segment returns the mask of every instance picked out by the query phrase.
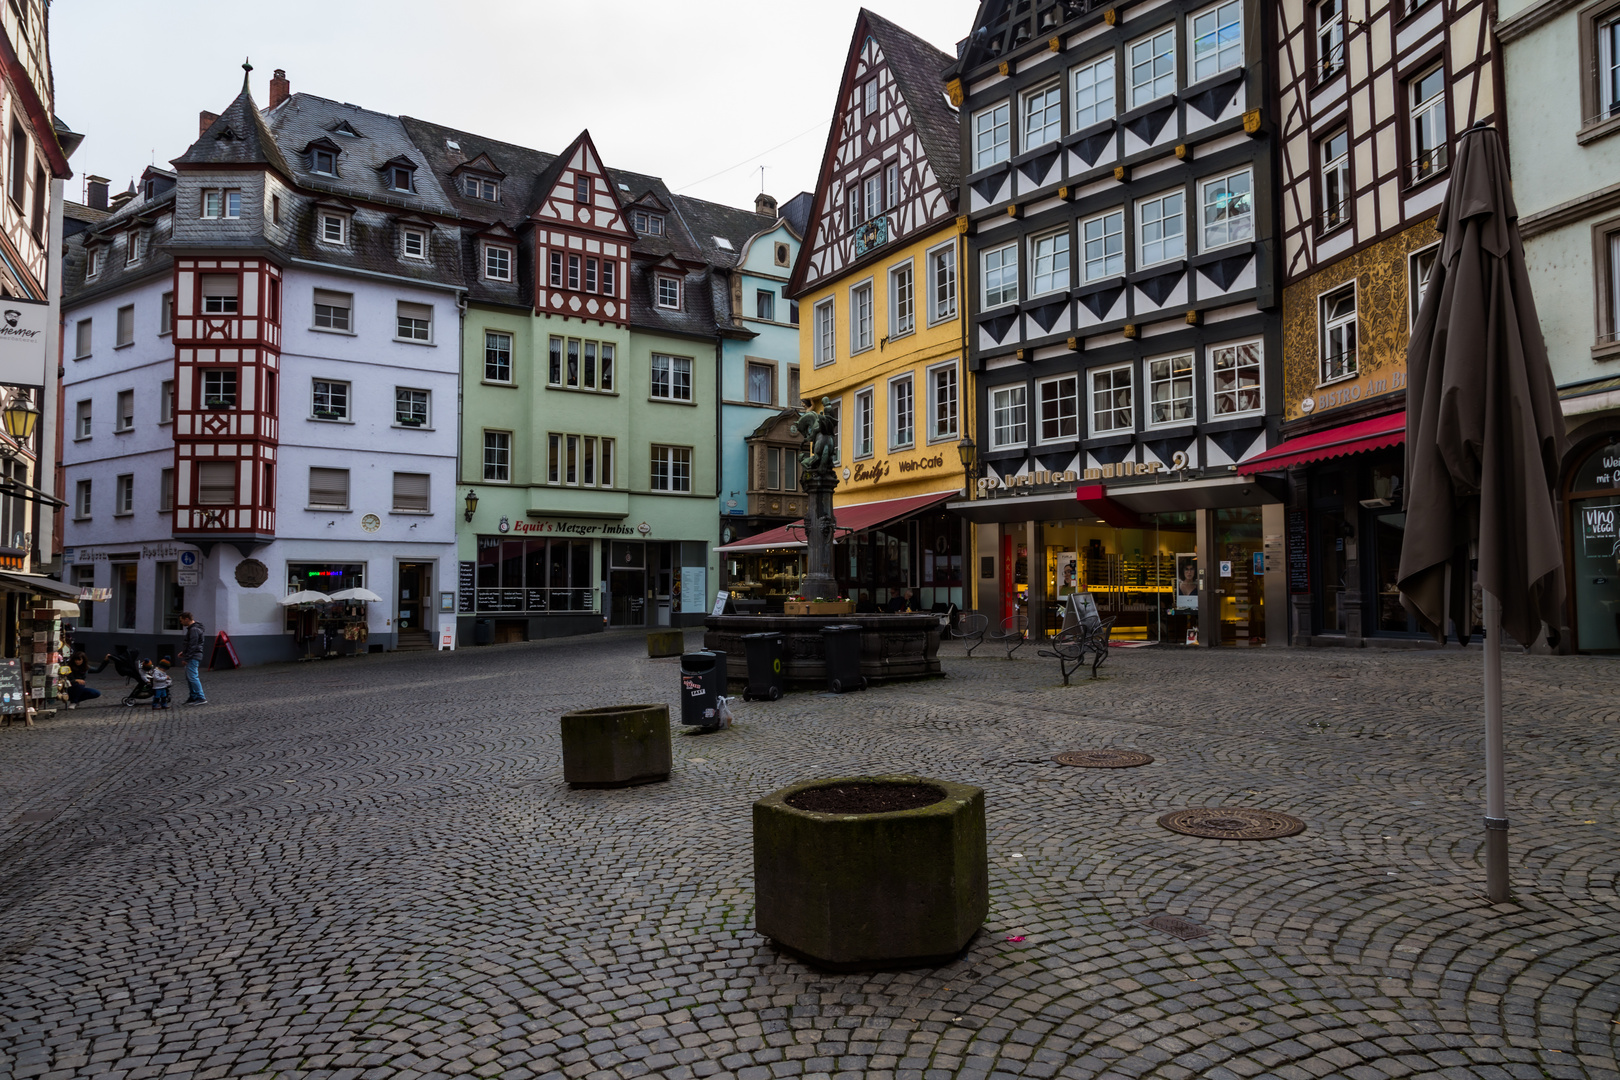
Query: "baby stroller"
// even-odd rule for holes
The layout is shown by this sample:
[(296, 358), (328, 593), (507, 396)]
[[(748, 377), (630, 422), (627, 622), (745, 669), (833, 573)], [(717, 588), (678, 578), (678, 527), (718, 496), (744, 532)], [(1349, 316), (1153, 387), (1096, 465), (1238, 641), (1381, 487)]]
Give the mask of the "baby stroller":
[(130, 707), (150, 702), (154, 696), (155, 691), (150, 679), (140, 668), (138, 650), (121, 650), (112, 654), (111, 661), (118, 675), (135, 680), (135, 685), (122, 700), (121, 704)]

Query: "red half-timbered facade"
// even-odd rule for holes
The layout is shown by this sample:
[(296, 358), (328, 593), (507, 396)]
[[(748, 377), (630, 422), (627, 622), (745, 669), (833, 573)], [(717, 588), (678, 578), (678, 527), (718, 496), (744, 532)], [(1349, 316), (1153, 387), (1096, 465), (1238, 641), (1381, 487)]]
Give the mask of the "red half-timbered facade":
[(276, 509), (274, 477), (278, 442), (278, 380), (281, 337), (281, 268), (265, 258), (178, 258), (174, 270), (175, 422), (176, 467), (174, 536), (252, 546), (275, 539)]
[(535, 258), (535, 313), (571, 317), (621, 326), (628, 325), (629, 268), (631, 244), (635, 240), (616, 189), (587, 131), (582, 133), (553, 164), (537, 186), (536, 204), (531, 212)]

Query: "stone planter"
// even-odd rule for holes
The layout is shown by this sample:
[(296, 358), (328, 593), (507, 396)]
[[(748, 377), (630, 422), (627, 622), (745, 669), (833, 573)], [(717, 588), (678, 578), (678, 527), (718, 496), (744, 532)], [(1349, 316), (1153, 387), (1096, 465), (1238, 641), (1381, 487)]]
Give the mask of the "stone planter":
[(790, 601), (784, 601), (784, 613), (789, 616), (834, 616), (854, 614), (854, 602), (846, 600), (842, 601)]
[(618, 706), (574, 711), (561, 716), (564, 779), (572, 786), (598, 788), (627, 786), (667, 779), (671, 771), (672, 755), (669, 710), (667, 704)]
[[(987, 845), (983, 790), (977, 787), (904, 775), (889, 775), (810, 781), (786, 787), (753, 804), (756, 930), (819, 967), (848, 970), (914, 967), (941, 964), (960, 954), (981, 926), (988, 912)], [(881, 812), (814, 812), (789, 805), (796, 795), (812, 790), (853, 784), (930, 786), (944, 793), (941, 800), (915, 809)]]

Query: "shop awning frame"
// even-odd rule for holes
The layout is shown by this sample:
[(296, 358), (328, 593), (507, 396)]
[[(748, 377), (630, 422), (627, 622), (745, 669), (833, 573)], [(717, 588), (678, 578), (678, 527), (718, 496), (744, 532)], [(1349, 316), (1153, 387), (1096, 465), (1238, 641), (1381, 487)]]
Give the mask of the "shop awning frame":
[[(841, 541), (854, 533), (866, 531), (909, 517), (959, 496), (959, 489), (945, 492), (858, 504), (835, 508), (836, 541)], [(801, 518), (789, 524), (721, 546), (715, 550), (726, 554), (789, 549), (804, 550), (807, 546), (804, 536), (805, 520)]]
[(0, 571), (0, 590), (47, 596), (77, 601), (81, 592), (80, 588), (45, 576), (13, 571)]
[(1238, 471), (1243, 475), (1280, 471), (1293, 466), (1402, 445), (1405, 439), (1406, 413), (1401, 411), (1292, 438), (1240, 464)]

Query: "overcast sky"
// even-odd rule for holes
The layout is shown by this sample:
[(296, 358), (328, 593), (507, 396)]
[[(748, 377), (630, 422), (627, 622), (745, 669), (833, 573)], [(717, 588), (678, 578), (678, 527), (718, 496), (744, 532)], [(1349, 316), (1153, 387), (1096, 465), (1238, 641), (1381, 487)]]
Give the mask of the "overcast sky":
[[(221, 111), (239, 91), (243, 56), (251, 57), (253, 97), (263, 107), (273, 69), (285, 68), (294, 93), (306, 92), (388, 113), (408, 115), (554, 153), (588, 127), (607, 165), (661, 176), (675, 191), (732, 205), (750, 206), (761, 185), (781, 200), (813, 187), (859, 4), (856, 0), (661, 0), (559, 2), (555, 0), (275, 0), (265, 3), (171, 0), (145, 6), (107, 0), (53, 2), (50, 29), (57, 113), (86, 139), (73, 158), (68, 198), (80, 201), (85, 174), (108, 176), (116, 193), (153, 161), (165, 165), (196, 140), (198, 110)], [(955, 42), (968, 34), (977, 5), (973, 0), (876, 0), (873, 9), (953, 55)]]

